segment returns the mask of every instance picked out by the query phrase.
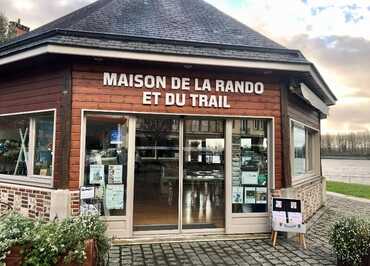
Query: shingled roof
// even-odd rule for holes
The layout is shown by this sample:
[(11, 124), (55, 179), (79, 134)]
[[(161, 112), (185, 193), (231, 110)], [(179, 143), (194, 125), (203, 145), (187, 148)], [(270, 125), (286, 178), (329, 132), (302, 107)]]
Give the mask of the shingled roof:
[(222, 12), (203, 0), (99, 0), (91, 4), (8, 42), (0, 46), (0, 59), (6, 57), (44, 45), (52, 44), (69, 46), (127, 51), (173, 54), (178, 55), (188, 55), (217, 58), (224, 58), (244, 60), (312, 65), (298, 50), (288, 49), (257, 32)]
[(226, 15), (211, 5), (201, 0), (99, 0), (66, 16), (62, 17), (27, 34), (22, 39), (55, 29), (59, 29), (88, 32), (96, 32), (148, 38), (188, 41), (219, 44), (269, 48), (285, 48), (260, 34), (245, 25)]
[(297, 51), (289, 50), (223, 13), (211, 5), (201, 0), (99, 0), (66, 16), (58, 19), (9, 42), (0, 47), (0, 51), (7, 47), (13, 46), (27, 40), (33, 39), (54, 31), (86, 34), (91, 33), (118, 38), (119, 37), (148, 39), (153, 41), (170, 42), (174, 41), (217, 46), (236, 46), (240, 47), (276, 49), (277, 53), (295, 53), (293, 57), (305, 58)]

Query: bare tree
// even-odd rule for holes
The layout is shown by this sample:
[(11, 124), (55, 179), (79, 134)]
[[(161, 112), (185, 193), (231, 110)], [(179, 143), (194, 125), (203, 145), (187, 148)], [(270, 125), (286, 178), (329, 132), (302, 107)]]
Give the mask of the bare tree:
[(9, 25), (8, 20), (4, 14), (0, 13), (0, 43), (2, 43), (6, 41), (7, 40), (8, 26)]
[(322, 153), (323, 156), (366, 156), (366, 157), (370, 156), (370, 131), (366, 131), (364, 132), (355, 132), (343, 134), (343, 133), (323, 135), (321, 139), (321, 143)]
[(9, 21), (7, 17), (2, 13), (0, 13), (0, 43), (6, 42), (8, 40), (16, 36), (16, 31), (14, 22), (13, 24), (9, 23)]

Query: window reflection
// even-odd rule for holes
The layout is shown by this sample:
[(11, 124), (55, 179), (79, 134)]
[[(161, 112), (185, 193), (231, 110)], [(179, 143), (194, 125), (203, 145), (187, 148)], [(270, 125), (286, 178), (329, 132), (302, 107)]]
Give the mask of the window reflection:
[(35, 142), (34, 173), (35, 175), (46, 176), (52, 176), (52, 168), (53, 146), (53, 137), (54, 129), (53, 131), (54, 125), (53, 116), (51, 113), (50, 115), (40, 116), (35, 118), (35, 128), (36, 126), (35, 135)]
[(30, 121), (30, 117), (25, 116), (14, 116), (0, 117), (0, 174), (26, 176), (29, 171), (28, 166), (28, 147), (29, 141)]
[(137, 119), (136, 128), (136, 152), (134, 194), (134, 230), (142, 231), (151, 230), (173, 230), (178, 229), (178, 203), (179, 139), (179, 121), (175, 119), (163, 118), (151, 118), (141, 117)]
[(233, 207), (232, 209), (234, 213), (261, 212), (267, 212), (268, 193), (267, 189), (268, 185), (268, 150), (267, 127), (267, 120), (257, 119), (246, 119), (242, 120), (233, 120), (232, 153), (232, 201)]
[(306, 133), (304, 128), (296, 126), (293, 127), (294, 148), (294, 176), (298, 176), (304, 174), (306, 171)]
[(220, 120), (202, 120), (194, 119), (192, 120), (185, 120), (184, 145), (184, 153), (183, 208), (183, 229), (224, 228), (224, 140), (224, 121)]

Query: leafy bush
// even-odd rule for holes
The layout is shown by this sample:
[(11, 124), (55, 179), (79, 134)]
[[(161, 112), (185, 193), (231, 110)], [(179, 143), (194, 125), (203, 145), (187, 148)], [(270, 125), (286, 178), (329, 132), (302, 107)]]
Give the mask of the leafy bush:
[(0, 221), (0, 256), (4, 257), (9, 249), (15, 245), (19, 245), (23, 247), (24, 253), (24, 265), (37, 265), (41, 266), (54, 265), (63, 258), (65, 263), (74, 262), (82, 263), (86, 258), (84, 247), (85, 240), (94, 239), (96, 240), (98, 252), (98, 262), (102, 264), (109, 249), (109, 239), (105, 236), (106, 226), (97, 216), (87, 216), (71, 217), (61, 221), (45, 222), (40, 220), (33, 221), (15, 213), (11, 213)]
[(7, 215), (1, 218), (0, 223), (0, 261), (4, 259), (8, 250), (12, 247), (17, 245), (24, 246), (29, 241), (27, 237), (33, 229), (34, 227), (33, 221), (22, 216), (14, 212), (12, 212)]
[(330, 244), (332, 245), (339, 260), (343, 262), (348, 263), (355, 265), (361, 263), (362, 257), (366, 256), (370, 247), (370, 221), (362, 218), (349, 217), (339, 219), (332, 227), (330, 233)]

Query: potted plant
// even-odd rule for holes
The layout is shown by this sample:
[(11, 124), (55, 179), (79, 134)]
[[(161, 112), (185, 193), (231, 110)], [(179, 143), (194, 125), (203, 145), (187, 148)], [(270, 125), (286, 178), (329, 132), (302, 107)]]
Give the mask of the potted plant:
[(72, 266), (77, 265), (91, 266), (103, 264), (109, 249), (109, 242), (105, 235), (106, 227), (104, 223), (96, 216), (81, 216), (68, 218), (61, 221), (53, 221), (47, 222), (39, 220), (33, 221), (15, 213), (11, 213), (0, 220), (0, 259), (6, 257), (5, 260), (10, 265), (68, 265)]
[(329, 237), (329, 242), (333, 247), (337, 256), (337, 265), (343, 265), (347, 266), (357, 265), (370, 266), (370, 221), (362, 218), (354, 217), (344, 217), (335, 222), (331, 229)]

